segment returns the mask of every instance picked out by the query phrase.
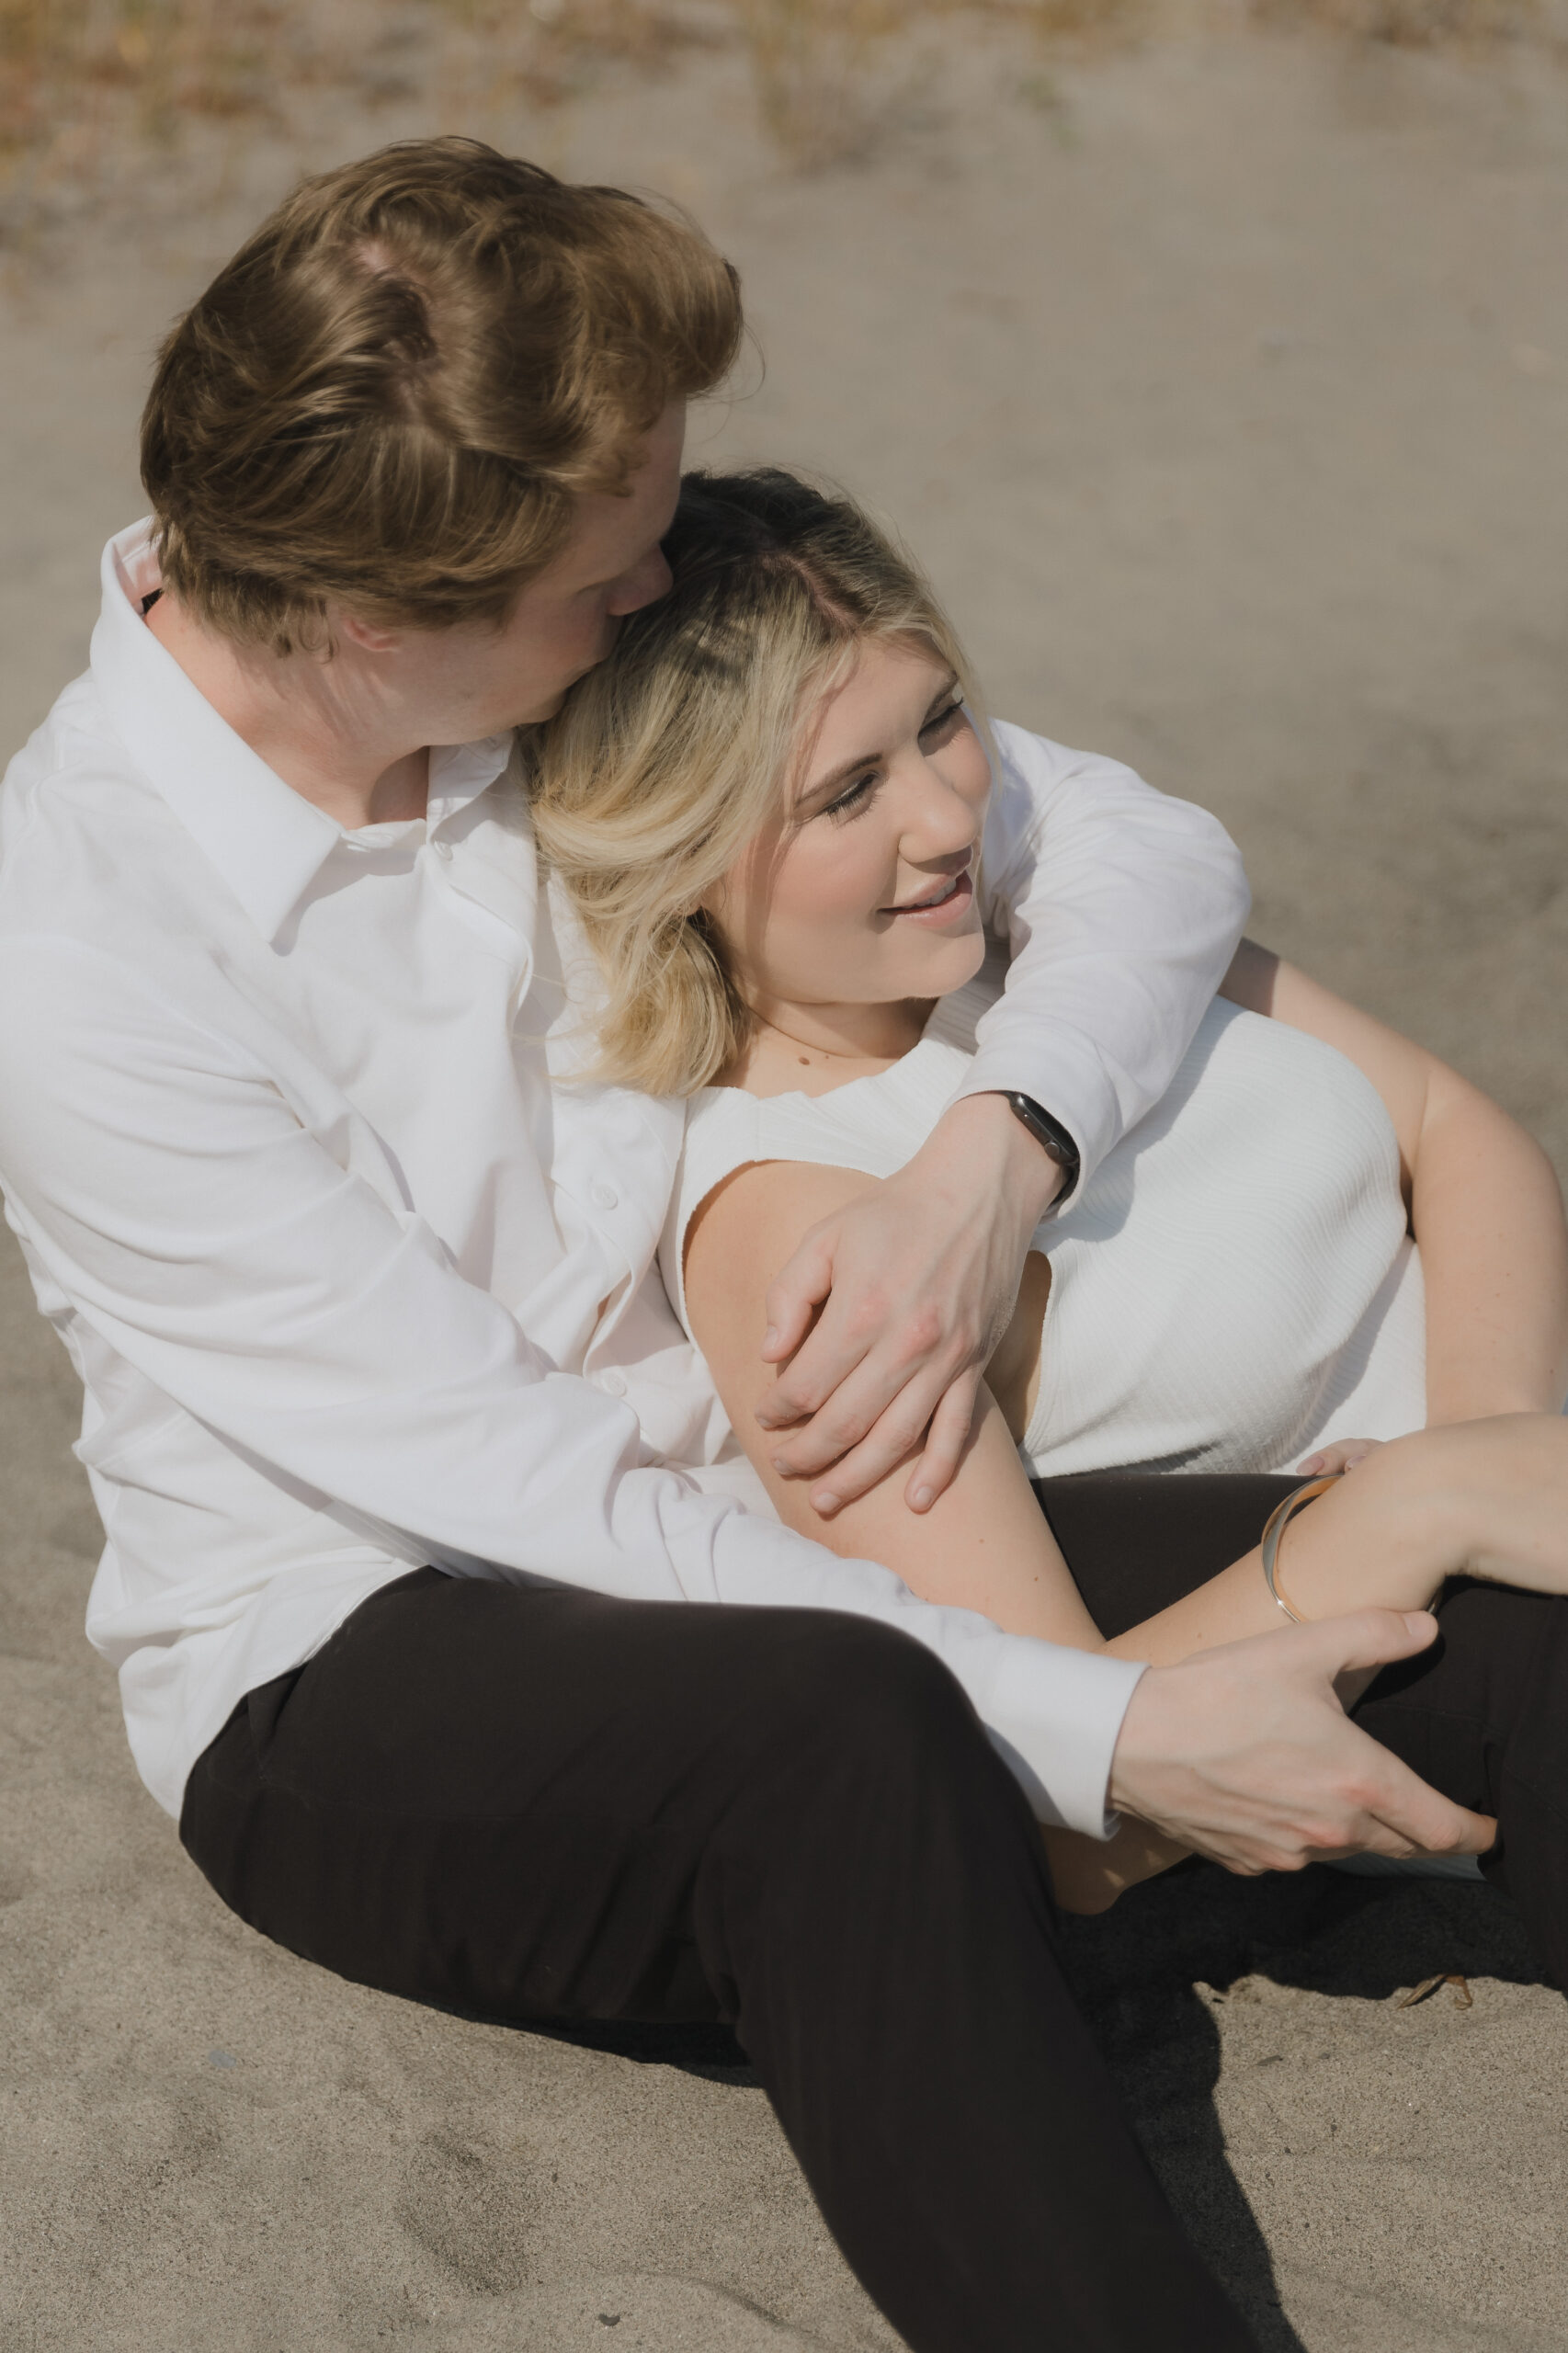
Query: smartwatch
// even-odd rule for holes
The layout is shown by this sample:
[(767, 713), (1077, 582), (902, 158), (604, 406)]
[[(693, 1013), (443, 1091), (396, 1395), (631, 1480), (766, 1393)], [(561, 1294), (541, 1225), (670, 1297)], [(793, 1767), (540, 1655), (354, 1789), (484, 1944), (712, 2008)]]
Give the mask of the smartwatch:
[(1021, 1092), (1002, 1091), (1010, 1109), (1062, 1172), (1062, 1185), (1051, 1206), (1058, 1209), (1074, 1189), (1080, 1172), (1079, 1150), (1068, 1131), (1036, 1101)]

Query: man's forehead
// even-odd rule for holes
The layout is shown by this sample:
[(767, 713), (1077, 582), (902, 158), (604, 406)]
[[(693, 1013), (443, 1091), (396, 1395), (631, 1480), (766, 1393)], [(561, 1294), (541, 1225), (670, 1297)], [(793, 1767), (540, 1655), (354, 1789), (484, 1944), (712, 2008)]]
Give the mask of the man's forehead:
[(562, 586), (580, 586), (605, 575), (608, 563), (611, 576), (653, 547), (668, 531), (679, 495), (682, 434), (664, 422), (644, 445), (645, 454), (624, 492), (590, 493), (579, 502), (567, 542), (547, 575), (554, 574)]

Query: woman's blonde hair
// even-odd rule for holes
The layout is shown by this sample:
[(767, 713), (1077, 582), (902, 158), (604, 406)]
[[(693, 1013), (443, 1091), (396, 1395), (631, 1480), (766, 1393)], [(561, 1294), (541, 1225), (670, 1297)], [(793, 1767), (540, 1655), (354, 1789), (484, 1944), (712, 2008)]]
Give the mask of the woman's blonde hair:
[(665, 551), (674, 576), (670, 594), (625, 620), (611, 655), (574, 688), (557, 717), (532, 732), (525, 749), (538, 842), (577, 915), (604, 981), (592, 1076), (661, 1095), (687, 1095), (711, 1081), (741, 1050), (752, 1021), (719, 932), (699, 905), (780, 806), (807, 712), (849, 671), (867, 641), (914, 640), (950, 665), (967, 692), (967, 666), (950, 627), (919, 570), (847, 497), (827, 494), (780, 469), (687, 476)]

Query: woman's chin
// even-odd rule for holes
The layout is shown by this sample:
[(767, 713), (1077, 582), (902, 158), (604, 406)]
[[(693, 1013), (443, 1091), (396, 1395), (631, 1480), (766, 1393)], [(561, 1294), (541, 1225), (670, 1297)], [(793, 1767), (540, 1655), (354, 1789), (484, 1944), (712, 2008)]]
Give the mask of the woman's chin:
[(941, 997), (960, 987), (976, 975), (984, 961), (986, 943), (977, 915), (972, 926), (954, 938), (930, 940), (928, 955), (923, 960), (930, 966), (930, 979), (909, 994), (923, 997)]
[[(985, 961), (986, 940), (978, 918), (953, 936), (908, 933), (893, 941), (884, 935), (869, 956), (835, 956), (836, 941), (825, 940), (815, 958), (801, 959), (800, 973), (784, 964), (771, 968), (760, 994), (780, 1004), (903, 1005), (927, 1003), (954, 992), (974, 977)], [(745, 993), (756, 994), (755, 983)]]
[(973, 927), (955, 937), (940, 938), (926, 935), (917, 941), (912, 938), (899, 943), (901, 952), (882, 962), (872, 985), (863, 992), (868, 1001), (925, 1003), (949, 995), (974, 977), (984, 961), (986, 942), (977, 921)]

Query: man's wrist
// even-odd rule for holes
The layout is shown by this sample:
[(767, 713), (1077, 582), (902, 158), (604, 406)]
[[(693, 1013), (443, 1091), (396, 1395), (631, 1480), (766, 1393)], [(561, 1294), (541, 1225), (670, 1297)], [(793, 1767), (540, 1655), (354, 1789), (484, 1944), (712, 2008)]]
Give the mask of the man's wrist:
[(1165, 1739), (1157, 1732), (1151, 1747), (1147, 1735), (1150, 1714), (1162, 1718), (1165, 1686), (1172, 1671), (1146, 1665), (1129, 1696), (1111, 1755), (1107, 1777), (1105, 1799), (1108, 1819), (1129, 1813), (1146, 1819), (1150, 1795), (1145, 1781), (1152, 1761), (1162, 1760)]
[(1017, 1116), (1008, 1094), (1001, 1092), (966, 1098), (970, 1103), (988, 1105), (1006, 1160), (1010, 1194), (1029, 1211), (1031, 1229), (1059, 1199), (1066, 1188), (1068, 1171), (1044, 1149), (1038, 1138)]
[(1018, 1090), (1003, 1090), (1003, 1097), (1015, 1118), (1060, 1174), (1055, 1199), (1063, 1199), (1074, 1191), (1080, 1176), (1080, 1153), (1076, 1142), (1068, 1129), (1034, 1098)]

